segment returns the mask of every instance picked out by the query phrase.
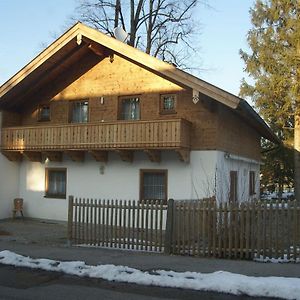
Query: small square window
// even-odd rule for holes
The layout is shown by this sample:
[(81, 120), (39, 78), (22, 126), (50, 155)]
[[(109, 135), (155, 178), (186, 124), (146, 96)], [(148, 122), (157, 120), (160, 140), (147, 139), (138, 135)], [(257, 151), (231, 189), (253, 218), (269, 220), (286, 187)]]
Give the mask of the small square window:
[(160, 111), (162, 114), (175, 113), (176, 113), (176, 95), (172, 94), (167, 94), (165, 95), (161, 95), (160, 102)]
[(60, 198), (65, 199), (66, 197), (66, 169), (62, 168), (61, 169), (57, 168), (48, 168), (46, 169), (45, 180), (45, 197), (50, 198)]
[(45, 105), (40, 105), (38, 108), (38, 121), (50, 121), (50, 105), (48, 104), (43, 104)]
[(140, 199), (143, 200), (159, 200), (165, 203), (167, 202), (167, 170), (141, 170), (140, 173)]

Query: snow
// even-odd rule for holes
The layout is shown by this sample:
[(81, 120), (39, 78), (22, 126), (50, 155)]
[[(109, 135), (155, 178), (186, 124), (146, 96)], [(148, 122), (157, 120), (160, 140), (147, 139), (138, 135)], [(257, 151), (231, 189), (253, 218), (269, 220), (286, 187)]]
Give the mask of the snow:
[(270, 277), (256, 277), (248, 276), (221, 271), (211, 273), (181, 272), (158, 270), (147, 272), (125, 266), (107, 265), (88, 265), (82, 261), (59, 261), (47, 259), (35, 259), (17, 254), (8, 250), (0, 251), (0, 263), (9, 265), (60, 272), (83, 277), (100, 278), (110, 281), (123, 282), (164, 287), (168, 287), (228, 293), (238, 295), (242, 294), (259, 297), (274, 297), (286, 299), (300, 299), (300, 278)]
[(287, 263), (291, 262), (296, 263), (300, 263), (300, 258), (293, 259), (295, 258), (291, 257), (288, 260), (287, 254), (284, 254), (284, 257), (275, 258), (269, 257), (263, 257), (261, 254), (260, 256), (253, 259), (253, 260), (257, 262), (269, 263)]

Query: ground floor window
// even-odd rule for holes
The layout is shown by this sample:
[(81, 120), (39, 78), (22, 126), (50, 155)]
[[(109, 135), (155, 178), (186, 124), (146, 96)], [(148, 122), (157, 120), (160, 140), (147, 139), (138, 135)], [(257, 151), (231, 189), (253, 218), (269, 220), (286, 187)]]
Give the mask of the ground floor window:
[(254, 171), (250, 171), (249, 174), (249, 195), (251, 196), (255, 194), (255, 173)]
[(141, 170), (140, 173), (140, 200), (159, 200), (165, 202), (167, 202), (167, 170)]
[(237, 202), (237, 188), (238, 176), (237, 171), (230, 171), (230, 191), (229, 195), (230, 199), (228, 199), (232, 202)]
[(60, 198), (65, 199), (66, 197), (66, 169), (64, 168), (46, 168), (45, 181), (45, 197), (54, 198)]

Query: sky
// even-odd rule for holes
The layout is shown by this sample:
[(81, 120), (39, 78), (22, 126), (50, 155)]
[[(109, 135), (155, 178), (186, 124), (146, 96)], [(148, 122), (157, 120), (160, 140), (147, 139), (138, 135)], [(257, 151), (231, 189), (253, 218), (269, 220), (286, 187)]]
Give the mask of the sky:
[[(73, 13), (76, 6), (76, 0), (0, 0), (0, 86), (28, 63), (46, 47), (52, 41), (54, 36), (58, 36), (66, 30), (70, 24), (69, 18)], [(199, 20), (201, 24), (199, 35), (200, 49), (199, 58), (201, 69), (198, 75), (200, 78), (236, 95), (239, 93), (241, 79), (247, 75), (243, 72), (244, 64), (239, 55), (239, 49), (248, 50), (246, 39), (247, 32), (251, 27), (249, 12), (250, 7), (253, 6), (254, 0), (207, 0), (212, 9), (202, 5), (198, 9)]]

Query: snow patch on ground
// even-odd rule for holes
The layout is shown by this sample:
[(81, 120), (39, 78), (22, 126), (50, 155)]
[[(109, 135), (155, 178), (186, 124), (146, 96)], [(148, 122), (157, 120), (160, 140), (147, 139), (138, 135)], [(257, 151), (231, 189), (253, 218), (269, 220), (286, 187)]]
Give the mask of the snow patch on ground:
[(50, 271), (55, 271), (83, 277), (99, 278), (111, 281), (124, 282), (147, 285), (188, 289), (228, 293), (238, 295), (242, 294), (259, 297), (274, 297), (286, 299), (300, 299), (300, 278), (268, 277), (253, 277), (221, 271), (206, 274), (194, 272), (181, 272), (158, 270), (147, 272), (125, 266), (107, 265), (96, 265), (98, 266), (87, 265), (82, 261), (72, 261), (68, 262), (45, 259), (35, 259), (17, 254), (8, 250), (0, 251), (0, 263), (10, 265)]
[(289, 262), (296, 263), (300, 263), (300, 258), (295, 258), (297, 259), (292, 258), (292, 257), (288, 259), (287, 255), (285, 253), (284, 257), (275, 258), (265, 257), (264, 257), (261, 255), (253, 259), (253, 260), (257, 262), (270, 263), (291, 263)]

